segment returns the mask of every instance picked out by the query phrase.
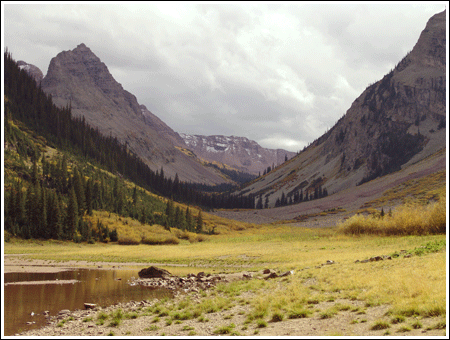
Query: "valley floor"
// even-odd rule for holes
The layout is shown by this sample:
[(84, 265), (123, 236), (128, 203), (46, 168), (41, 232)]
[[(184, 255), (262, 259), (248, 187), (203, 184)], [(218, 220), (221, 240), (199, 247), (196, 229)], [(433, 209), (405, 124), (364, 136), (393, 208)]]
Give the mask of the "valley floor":
[[(366, 307), (363, 301), (344, 299), (337, 299), (333, 301), (323, 301), (312, 304), (314, 310), (309, 317), (262, 323), (249, 325), (246, 321), (246, 317), (251, 311), (251, 306), (243, 304), (237, 304), (216, 312), (208, 313), (206, 319), (196, 319), (171, 322), (169, 325), (167, 320), (145, 312), (150, 307), (158, 303), (155, 301), (142, 301), (120, 304), (103, 308), (98, 307), (94, 310), (77, 310), (50, 318), (47, 327), (28, 331), (15, 335), (24, 336), (103, 336), (107, 335), (126, 336), (204, 336), (227, 335), (256, 336), (334, 336), (338, 335), (357, 336), (405, 335), (412, 336), (445, 336), (445, 330), (433, 327), (441, 318), (421, 318), (421, 327), (417, 329), (405, 326), (412, 323), (416, 318), (408, 318), (401, 323), (390, 326), (386, 329), (373, 330), (373, 323), (384, 319), (389, 324), (389, 318), (385, 315), (389, 308), (388, 305)], [(125, 265), (121, 263), (110, 263), (58, 262), (38, 260), (27, 260), (22, 257), (6, 256), (5, 261), (5, 272), (17, 271), (22, 272), (44, 272), (78, 268), (101, 267), (106, 270)], [(140, 314), (134, 319), (123, 319), (118, 326), (112, 326), (107, 323), (100, 325), (96, 322), (100, 313), (112, 314), (120, 308), (124, 315), (132, 313)], [(198, 305), (211, 296), (202, 296), (199, 292), (187, 294), (179, 294), (174, 299), (166, 303), (169, 309), (187, 297)], [(347, 306), (335, 315), (325, 318), (324, 313), (334, 306)], [(250, 291), (240, 293), (240, 299), (250, 299), (256, 295)], [(253, 280), (263, 280), (262, 273), (253, 273)], [(304, 283), (306, 287), (314, 284), (314, 279)], [(134, 264), (126, 264), (127, 268)], [(61, 325), (62, 319), (67, 321)], [(278, 279), (281, 286), (283, 281)], [(234, 277), (241, 277), (238, 273)]]

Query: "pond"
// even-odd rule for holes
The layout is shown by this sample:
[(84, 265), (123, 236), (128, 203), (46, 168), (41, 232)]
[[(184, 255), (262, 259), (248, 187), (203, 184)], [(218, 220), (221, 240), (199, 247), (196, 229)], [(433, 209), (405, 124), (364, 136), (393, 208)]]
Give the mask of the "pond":
[(45, 326), (47, 322), (43, 312), (48, 311), (50, 315), (56, 315), (60, 310), (67, 309), (72, 311), (76, 309), (84, 309), (84, 303), (93, 303), (103, 307), (121, 302), (148, 300), (173, 296), (172, 291), (164, 289), (155, 289), (138, 285), (129, 285), (133, 278), (138, 276), (136, 270), (104, 270), (81, 269), (52, 273), (4, 273), (4, 335), (6, 336)]

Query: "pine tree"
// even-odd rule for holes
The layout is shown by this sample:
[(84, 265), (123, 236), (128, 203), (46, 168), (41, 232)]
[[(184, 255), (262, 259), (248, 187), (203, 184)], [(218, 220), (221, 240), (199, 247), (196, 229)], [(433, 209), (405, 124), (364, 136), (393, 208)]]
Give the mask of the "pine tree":
[(78, 208), (77, 199), (74, 188), (72, 186), (69, 193), (69, 199), (67, 207), (66, 220), (65, 225), (66, 229), (65, 231), (65, 235), (67, 239), (71, 240), (74, 238), (75, 234), (78, 224)]
[(166, 210), (165, 212), (167, 217), (167, 221), (168, 227), (173, 227), (174, 225), (175, 211), (174, 204), (173, 200), (169, 199), (167, 202)]
[(62, 234), (61, 214), (60, 207), (59, 199), (56, 193), (52, 191), (50, 191), (48, 199), (47, 225), (48, 230), (50, 238), (57, 239), (61, 239), (63, 235)]
[(186, 229), (191, 232), (194, 231), (194, 221), (191, 213), (189, 207), (188, 208), (187, 206), (185, 215), (186, 225)]
[(262, 196), (261, 194), (258, 200), (256, 205), (256, 209), (263, 209)]
[(145, 207), (143, 206), (141, 210), (141, 214), (140, 215), (139, 220), (141, 223), (142, 224), (146, 224), (147, 220), (147, 215)]
[(41, 195), (39, 205), (39, 216), (40, 214), (39, 223), (39, 230), (38, 237), (41, 237), (45, 239), (49, 239), (51, 237), (48, 228), (47, 219), (48, 221), (47, 210), (47, 190), (45, 187), (41, 187)]
[(94, 193), (94, 187), (92, 183), (92, 178), (89, 178), (86, 183), (86, 190), (85, 195), (86, 195), (85, 199), (86, 205), (86, 213), (90, 216), (92, 216), (92, 206), (95, 204), (93, 203), (94, 199), (93, 195)]
[(200, 209), (197, 217), (196, 226), (195, 232), (197, 233), (201, 233), (203, 230), (203, 224), (202, 213)]
[(83, 216), (85, 212), (86, 201), (85, 203), (85, 201), (86, 197), (84, 185), (84, 181), (83, 179), (84, 177), (76, 167), (73, 172), (72, 182), (75, 193), (77, 200), (78, 212), (78, 216)]

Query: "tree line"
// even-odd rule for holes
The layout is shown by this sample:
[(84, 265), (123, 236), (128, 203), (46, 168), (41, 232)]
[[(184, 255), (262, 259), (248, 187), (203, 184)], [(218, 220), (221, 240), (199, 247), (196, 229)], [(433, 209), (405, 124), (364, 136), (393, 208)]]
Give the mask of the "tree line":
[(13, 118), (22, 122), (29, 128), (45, 138), (51, 145), (61, 150), (68, 151), (89, 161), (115, 174), (119, 174), (140, 186), (150, 191), (175, 200), (201, 206), (207, 209), (220, 208), (254, 208), (254, 197), (248, 197), (227, 193), (216, 195), (200, 192), (192, 186), (180, 181), (176, 175), (174, 179), (165, 177), (163, 167), (158, 171), (151, 170), (144, 161), (131, 151), (115, 137), (102, 135), (97, 128), (94, 128), (87, 124), (84, 117), (73, 117), (70, 106), (59, 108), (52, 102), (51, 95), (46, 94), (26, 72), (18, 67), (11, 54), (6, 50), (4, 55), (5, 63), (5, 95), (9, 100), (4, 104)]

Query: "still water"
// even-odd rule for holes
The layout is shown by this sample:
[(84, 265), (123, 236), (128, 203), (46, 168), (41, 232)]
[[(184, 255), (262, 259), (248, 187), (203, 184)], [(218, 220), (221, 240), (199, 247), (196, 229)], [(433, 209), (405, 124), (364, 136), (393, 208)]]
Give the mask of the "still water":
[[(132, 277), (137, 277), (137, 270), (98, 270), (80, 269), (80, 270), (51, 273), (4, 273), (4, 335), (11, 335), (46, 325), (46, 319), (42, 312), (49, 311), (50, 315), (56, 315), (61, 309), (68, 309), (72, 311), (76, 309), (84, 309), (84, 303), (93, 303), (103, 306), (111, 305), (120, 302), (136, 301), (167, 297), (172, 297), (172, 291), (161, 289), (157, 290), (142, 286), (129, 284)], [(7, 284), (13, 282), (50, 281), (57, 282), (63, 280), (77, 280), (72, 283), (54, 284)], [(26, 322), (34, 322), (30, 326)]]

